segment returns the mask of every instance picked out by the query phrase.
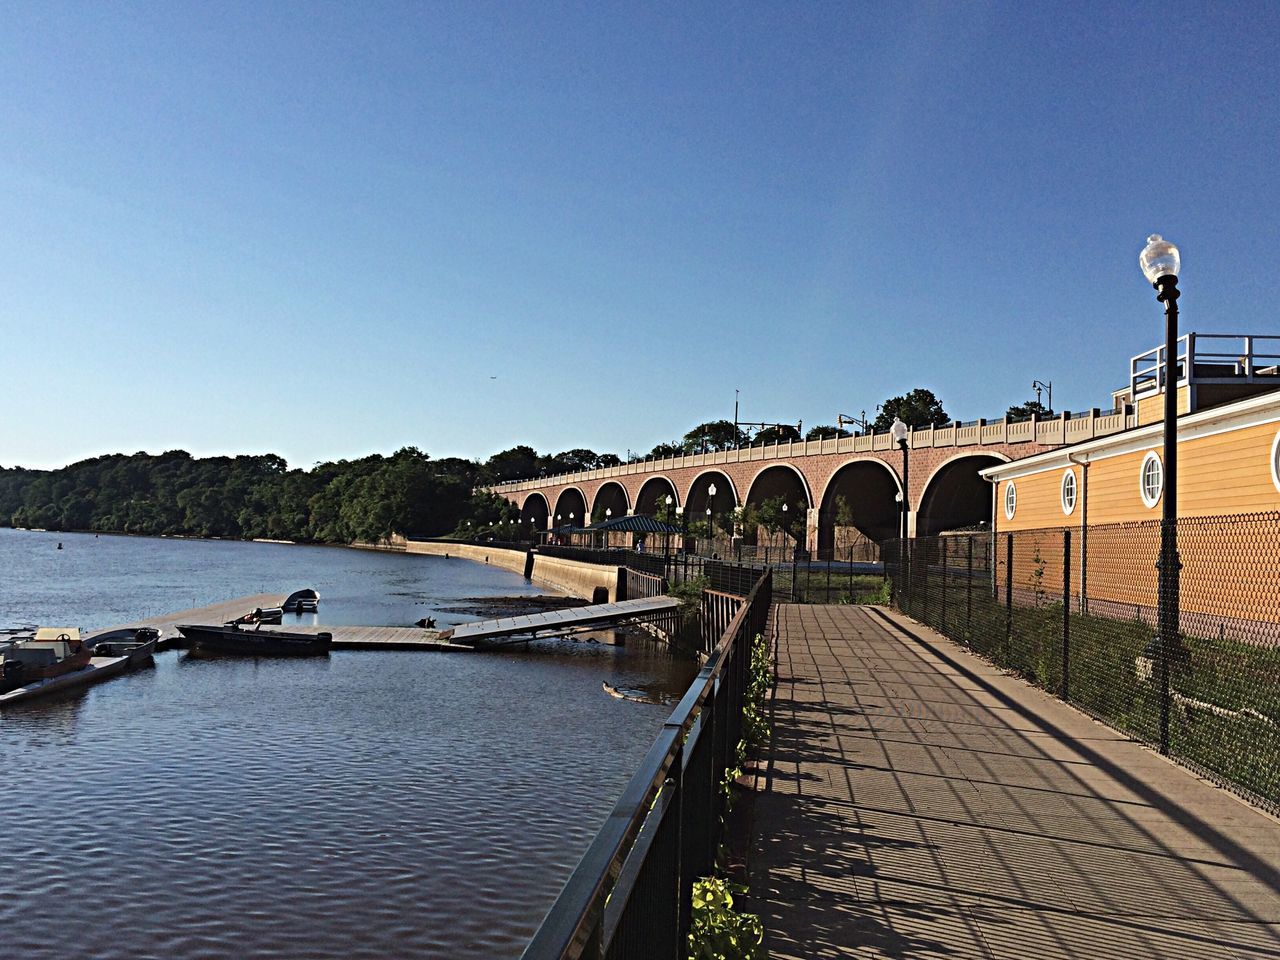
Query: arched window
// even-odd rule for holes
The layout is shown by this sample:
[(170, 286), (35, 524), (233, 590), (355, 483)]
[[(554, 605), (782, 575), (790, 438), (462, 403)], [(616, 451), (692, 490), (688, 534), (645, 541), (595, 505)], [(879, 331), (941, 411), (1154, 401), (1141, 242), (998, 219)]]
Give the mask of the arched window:
[(1069, 515), (1073, 513), (1077, 499), (1077, 481), (1073, 469), (1067, 469), (1063, 474), (1061, 486), (1061, 503), (1064, 514)]
[(1163, 465), (1158, 454), (1154, 451), (1149, 451), (1143, 461), (1140, 476), (1140, 491), (1144, 504), (1149, 508), (1154, 508), (1159, 501), (1162, 493), (1164, 477), (1163, 472)]
[(1006, 486), (1004, 500), (1004, 510), (1006, 518), (1013, 519), (1016, 509), (1017, 498), (1016, 487), (1013, 481), (1009, 481)]

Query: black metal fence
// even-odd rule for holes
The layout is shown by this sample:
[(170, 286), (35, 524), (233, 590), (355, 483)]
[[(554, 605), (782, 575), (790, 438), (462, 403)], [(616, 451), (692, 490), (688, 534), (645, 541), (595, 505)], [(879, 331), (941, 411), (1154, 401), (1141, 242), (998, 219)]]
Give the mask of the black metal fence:
[(1181, 558), (1179, 635), (1164, 657), (1156, 635), (1160, 522), (927, 538), (885, 544), (897, 605), (913, 617), (1136, 738), (1168, 749), (1170, 755), (1255, 801), (1280, 813), (1280, 513), (1180, 520), (1177, 527)]
[(579, 863), (523, 955), (526, 960), (574, 960), (581, 957), (677, 960), (685, 956), (694, 880), (711, 874), (722, 828), (723, 800), (720, 785), (741, 737), (743, 707), (749, 672), (752, 637), (764, 631), (772, 596), (772, 580), (767, 570), (757, 581), (700, 673), (668, 720), (603, 827)]

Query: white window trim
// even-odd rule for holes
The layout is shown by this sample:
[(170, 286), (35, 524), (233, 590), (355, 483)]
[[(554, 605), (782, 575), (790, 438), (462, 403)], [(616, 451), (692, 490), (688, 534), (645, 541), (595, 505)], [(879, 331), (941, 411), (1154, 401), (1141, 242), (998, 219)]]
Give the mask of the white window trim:
[(1003, 498), (1004, 512), (1007, 519), (1011, 520), (1015, 517), (1017, 502), (1017, 495), (1016, 486), (1013, 481), (1007, 481)]
[[(1060, 499), (1064, 514), (1069, 516), (1073, 513), (1079, 498), (1079, 483), (1074, 471), (1070, 468), (1064, 471), (1061, 482)], [(1072, 495), (1070, 505), (1068, 505), (1066, 494), (1067, 493), (1068, 479), (1070, 479)]]
[(1280, 490), (1280, 463), (1277, 462), (1280, 457), (1280, 432), (1278, 432), (1271, 448), (1270, 461), (1270, 468), (1272, 481), (1279, 492)]
[[(1164, 491), (1165, 483), (1165, 473), (1163, 463), (1158, 453), (1153, 450), (1147, 453), (1143, 460), (1139, 473), (1139, 492), (1144, 505), (1148, 508), (1153, 508), (1157, 506)], [(1155, 497), (1148, 497), (1145, 481), (1148, 464), (1154, 460), (1160, 465), (1160, 480), (1159, 489)]]

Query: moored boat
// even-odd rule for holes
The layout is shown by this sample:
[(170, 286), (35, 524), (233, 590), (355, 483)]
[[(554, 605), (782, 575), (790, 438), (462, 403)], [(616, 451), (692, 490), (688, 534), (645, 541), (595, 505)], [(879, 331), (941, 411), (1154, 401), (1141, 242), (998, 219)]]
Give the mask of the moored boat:
[(306, 588), (294, 592), (287, 597), (282, 606), (284, 612), (304, 613), (317, 611), (320, 596), (316, 590), (310, 588)]
[(280, 607), (271, 607), (265, 608), (259, 607), (230, 622), (251, 625), (260, 623), (267, 624), (282, 624), (284, 610)]
[(333, 635), (327, 632), (303, 633), (275, 630), (261, 630), (259, 625), (250, 628), (237, 622), (220, 625), (178, 625), (177, 629), (190, 643), (192, 649), (203, 652), (263, 656), (305, 656), (328, 655)]
[(123, 628), (94, 635), (84, 641), (94, 657), (127, 657), (129, 666), (133, 667), (143, 664), (154, 655), (160, 636), (160, 631), (151, 627)]
[(91, 659), (91, 651), (81, 640), (79, 628), (38, 628), (32, 638), (16, 640), (5, 647), (0, 654), (0, 694), (37, 681), (55, 678), (87, 667)]

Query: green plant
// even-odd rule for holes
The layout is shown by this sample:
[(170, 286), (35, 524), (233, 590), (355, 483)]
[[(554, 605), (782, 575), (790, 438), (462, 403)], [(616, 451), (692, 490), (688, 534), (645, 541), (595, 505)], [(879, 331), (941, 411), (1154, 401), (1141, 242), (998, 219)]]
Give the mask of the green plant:
[(688, 939), (690, 960), (764, 960), (766, 954), (763, 944), (763, 926), (758, 916), (734, 911), (733, 893), (744, 894), (745, 888), (718, 877), (707, 877), (694, 882), (692, 898), (692, 923)]

